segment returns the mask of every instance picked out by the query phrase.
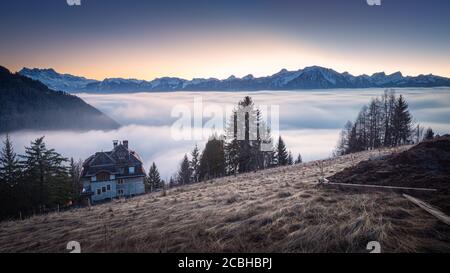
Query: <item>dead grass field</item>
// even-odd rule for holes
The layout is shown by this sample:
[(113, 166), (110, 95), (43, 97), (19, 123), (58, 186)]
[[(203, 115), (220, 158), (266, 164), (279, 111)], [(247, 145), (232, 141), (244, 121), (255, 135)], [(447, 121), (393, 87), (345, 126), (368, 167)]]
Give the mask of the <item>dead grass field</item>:
[[(383, 252), (450, 252), (450, 228), (394, 192), (362, 192), (327, 189), (315, 184), (321, 174), (317, 161), (306, 164), (223, 178), (189, 186), (168, 190), (165, 197), (159, 192), (127, 200), (119, 200), (85, 209), (80, 209), (30, 218), (25, 220), (0, 223), (0, 252), (67, 252), (66, 243), (73, 240), (81, 242), (82, 252), (368, 252), (365, 247), (369, 241), (380, 241)], [(388, 149), (346, 156), (325, 162), (324, 167), (326, 177), (368, 158), (394, 152)]]

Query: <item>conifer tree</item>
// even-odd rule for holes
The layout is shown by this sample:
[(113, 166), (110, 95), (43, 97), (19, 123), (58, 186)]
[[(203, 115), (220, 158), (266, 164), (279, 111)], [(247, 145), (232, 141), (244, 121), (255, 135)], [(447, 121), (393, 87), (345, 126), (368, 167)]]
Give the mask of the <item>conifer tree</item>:
[(213, 136), (207, 143), (202, 153), (200, 161), (200, 165), (199, 170), (200, 180), (205, 180), (213, 178), (221, 177), (225, 175), (225, 162), (224, 141)]
[(395, 103), (394, 114), (393, 124), (394, 136), (394, 142), (396, 146), (403, 144), (407, 144), (410, 139), (411, 133), (412, 122), (412, 118), (409, 111), (408, 105), (401, 94)]
[(284, 166), (288, 165), (289, 161), (289, 156), (284, 142), (281, 136), (280, 135), (277, 147), (277, 160), (278, 166)]
[(188, 155), (184, 155), (182, 162), (181, 160), (180, 168), (178, 174), (178, 184), (182, 185), (189, 184), (191, 181), (192, 170), (191, 170), (188, 157), (186, 156)]
[(199, 154), (199, 150), (197, 144), (191, 153), (192, 160), (191, 158), (190, 164), (192, 172), (193, 180), (194, 183), (199, 182), (199, 171), (200, 165)]
[(428, 128), (425, 133), (424, 139), (426, 140), (430, 140), (434, 139), (435, 134), (433, 130), (431, 129), (433, 128)]
[(22, 207), (24, 199), (22, 197), (25, 189), (21, 189), (21, 170), (18, 158), (14, 151), (12, 143), (8, 134), (3, 142), (3, 146), (0, 152), (0, 219), (15, 214), (20, 207)]
[(289, 151), (288, 156), (288, 164), (286, 165), (293, 165), (294, 163), (293, 156), (291, 151)]
[(295, 160), (295, 164), (302, 164), (303, 162), (303, 160), (301, 155), (299, 152), (297, 159)]
[(0, 181), (6, 186), (12, 188), (19, 182), (19, 178), (21, 173), (21, 170), (19, 160), (15, 152), (14, 151), (12, 143), (8, 135), (3, 143), (4, 144), (2, 149), (0, 152)]
[(148, 176), (148, 188), (151, 192), (155, 190), (160, 188), (162, 183), (160, 176), (160, 174), (155, 163), (156, 162), (153, 162), (150, 168)]
[(70, 195), (70, 186), (68, 170), (64, 165), (68, 160), (59, 154), (53, 149), (47, 149), (44, 141), (44, 137), (40, 137), (31, 143), (31, 147), (25, 147), (25, 154), (22, 162), (24, 170), (25, 179), (29, 186), (34, 189), (32, 197), (35, 206), (50, 206), (58, 204), (64, 204)]

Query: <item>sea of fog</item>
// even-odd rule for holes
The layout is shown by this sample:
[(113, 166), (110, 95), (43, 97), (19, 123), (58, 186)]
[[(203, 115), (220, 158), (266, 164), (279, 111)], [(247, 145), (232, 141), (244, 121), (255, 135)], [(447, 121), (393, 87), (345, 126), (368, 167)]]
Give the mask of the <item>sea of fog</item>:
[[(202, 149), (210, 132), (200, 139), (175, 140), (171, 128), (178, 118), (171, 115), (175, 107), (194, 109), (194, 99), (201, 102), (206, 115), (212, 109), (225, 111), (226, 107), (234, 105), (246, 95), (251, 95), (256, 105), (279, 106), (279, 128), (288, 148), (295, 156), (300, 152), (305, 161), (329, 157), (336, 144), (340, 131), (348, 119), (353, 121), (362, 106), (368, 103), (371, 98), (382, 95), (384, 89), (335, 89), (337, 90), (236, 92), (176, 92), (120, 94), (87, 94), (81, 93), (77, 95), (123, 125), (120, 129), (111, 131), (94, 131), (82, 132), (60, 131), (38, 131), (16, 132), (11, 135), (17, 153), (23, 153), (25, 145), (29, 144), (31, 140), (44, 135), (48, 147), (54, 148), (65, 156), (83, 160), (97, 151), (109, 151), (112, 147), (112, 140), (129, 140), (131, 149), (137, 151), (143, 159), (147, 170), (152, 162), (156, 162), (163, 178), (167, 178), (175, 172), (183, 155), (190, 152), (196, 143)], [(396, 93), (405, 96), (415, 120), (425, 127), (431, 126), (439, 134), (450, 132), (450, 88), (408, 88), (406, 89), (396, 89)], [(207, 115), (202, 117), (204, 122), (208, 121)]]

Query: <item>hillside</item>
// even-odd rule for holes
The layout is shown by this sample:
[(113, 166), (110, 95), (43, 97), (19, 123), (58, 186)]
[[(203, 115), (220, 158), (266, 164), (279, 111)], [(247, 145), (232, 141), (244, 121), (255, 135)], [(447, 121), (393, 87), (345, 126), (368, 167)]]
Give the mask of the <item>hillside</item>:
[(60, 91), (54, 91), (39, 82), (18, 74), (11, 74), (6, 68), (0, 67), (0, 132), (6, 132), (20, 130), (29, 130), (34, 129), (41, 130), (68, 129), (77, 130), (100, 129), (114, 129), (119, 127), (119, 124), (79, 98)]
[(171, 77), (158, 78), (151, 81), (117, 78), (110, 78), (99, 81), (84, 78), (67, 74), (60, 74), (52, 69), (33, 69), (25, 68), (19, 71), (20, 74), (40, 81), (53, 89), (71, 92), (96, 92), (100, 93), (119, 92), (178, 91), (242, 91), (275, 90), (320, 89), (345, 88), (384, 88), (407, 87), (433, 87), (450, 86), (450, 79), (443, 77), (432, 75), (404, 76), (399, 72), (388, 75), (383, 72), (376, 73), (371, 76), (365, 75), (354, 76), (346, 72), (340, 73), (332, 69), (317, 66), (292, 71), (284, 69), (277, 73), (266, 77), (255, 77), (251, 74), (241, 78), (233, 76), (222, 80), (214, 78), (200, 78), (189, 80)]
[(374, 185), (422, 188), (434, 189), (438, 190), (439, 194), (419, 193), (415, 193), (416, 196), (439, 208), (448, 215), (450, 215), (450, 137), (446, 136), (423, 142), (406, 151), (387, 156), (376, 160), (365, 161), (336, 174), (329, 178), (331, 182), (345, 183), (368, 184)]
[[(166, 196), (159, 192), (127, 200), (120, 200), (97, 206), (30, 218), (25, 220), (0, 223), (0, 252), (66, 252), (67, 241), (76, 240), (81, 243), (82, 252), (362, 252), (367, 253), (366, 246), (369, 241), (380, 241), (383, 252), (421, 252), (450, 251), (450, 227), (442, 223), (395, 192), (359, 192), (348, 190), (336, 190), (318, 186), (316, 182), (321, 175), (318, 161), (305, 164), (273, 169), (210, 181), (168, 190)], [(390, 154), (395, 150), (381, 150), (356, 154), (325, 161), (323, 175), (331, 176), (364, 160)]]

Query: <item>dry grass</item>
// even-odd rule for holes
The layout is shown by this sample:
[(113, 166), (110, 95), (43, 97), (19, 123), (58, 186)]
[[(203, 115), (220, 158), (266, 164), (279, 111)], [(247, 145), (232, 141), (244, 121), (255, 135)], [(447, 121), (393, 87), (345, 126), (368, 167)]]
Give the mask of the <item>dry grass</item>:
[[(378, 192), (364, 193), (326, 189), (316, 185), (320, 172), (317, 161), (306, 164), (223, 178), (182, 188), (168, 190), (166, 195), (155, 193), (128, 200), (120, 200), (86, 209), (81, 209), (30, 218), (26, 220), (0, 223), (0, 252), (64, 252), (68, 241), (75, 240), (81, 242), (82, 252), (367, 252), (366, 246), (369, 241), (380, 241), (383, 252), (417, 252), (450, 251), (450, 228), (395, 193)], [(328, 176), (362, 160), (392, 152), (385, 150), (357, 154), (324, 162), (324, 175)]]

